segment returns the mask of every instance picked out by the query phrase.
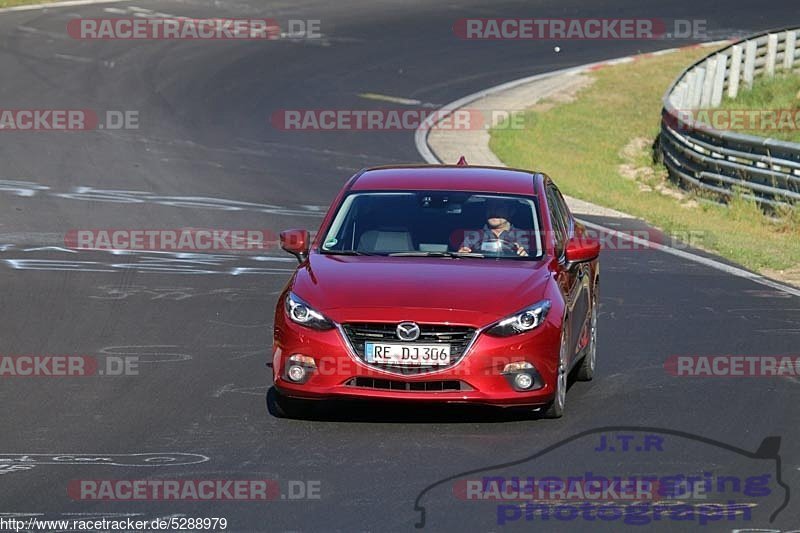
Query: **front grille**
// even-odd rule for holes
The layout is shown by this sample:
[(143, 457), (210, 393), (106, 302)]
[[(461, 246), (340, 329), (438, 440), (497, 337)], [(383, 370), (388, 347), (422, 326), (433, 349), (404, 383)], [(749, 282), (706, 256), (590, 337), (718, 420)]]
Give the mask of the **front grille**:
[[(475, 336), (476, 329), (470, 327), (434, 324), (420, 324), (420, 336), (414, 343), (435, 344), (449, 344), (451, 347), (449, 364), (438, 366), (402, 366), (367, 363), (372, 366), (401, 374), (412, 374), (428, 372), (449, 367), (458, 362)], [(403, 343), (396, 335), (397, 323), (347, 323), (342, 325), (343, 330), (359, 358), (365, 360), (365, 342)]]
[(378, 379), (363, 377), (355, 377), (347, 381), (344, 385), (352, 387), (365, 388), (383, 390), (413, 392), (449, 392), (472, 391), (472, 387), (465, 383), (457, 380), (426, 381), (408, 382), (384, 379)]

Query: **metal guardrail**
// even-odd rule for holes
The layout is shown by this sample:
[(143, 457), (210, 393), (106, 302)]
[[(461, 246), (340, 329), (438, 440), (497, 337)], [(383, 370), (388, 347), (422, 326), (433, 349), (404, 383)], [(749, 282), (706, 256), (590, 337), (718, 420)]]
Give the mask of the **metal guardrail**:
[(791, 71), (800, 65), (800, 28), (786, 28), (752, 36), (703, 58), (683, 72), (671, 85), (663, 98), (661, 129), (657, 148), (672, 179), (689, 188), (695, 187), (716, 193), (720, 199), (730, 198), (738, 190), (744, 197), (766, 205), (796, 204), (800, 202), (800, 144), (715, 129), (709, 124), (696, 119), (699, 110), (719, 107), (724, 93), (734, 99), (743, 87), (749, 87), (758, 75), (771, 76), (780, 71)]

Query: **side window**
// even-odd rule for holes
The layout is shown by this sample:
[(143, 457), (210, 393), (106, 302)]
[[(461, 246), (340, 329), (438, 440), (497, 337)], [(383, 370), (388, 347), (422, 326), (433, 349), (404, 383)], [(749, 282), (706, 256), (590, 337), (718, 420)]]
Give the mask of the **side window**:
[(567, 239), (571, 237), (573, 233), (572, 220), (569, 209), (559, 189), (553, 184), (551, 184), (558, 208), (562, 216), (563, 223), (566, 230)]
[(565, 219), (562, 213), (561, 213), (556, 191), (549, 184), (546, 191), (550, 217), (551, 223), (554, 231), (555, 253), (560, 258), (564, 253), (567, 230), (565, 223)]

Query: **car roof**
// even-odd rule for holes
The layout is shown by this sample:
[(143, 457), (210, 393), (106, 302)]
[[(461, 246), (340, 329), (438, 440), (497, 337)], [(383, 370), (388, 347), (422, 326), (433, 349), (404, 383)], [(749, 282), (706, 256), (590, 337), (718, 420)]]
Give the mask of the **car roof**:
[(534, 195), (534, 172), (501, 167), (442, 165), (413, 165), (407, 166), (376, 167), (364, 170), (350, 187), (353, 191), (376, 190), (429, 190), (487, 192), (528, 195)]

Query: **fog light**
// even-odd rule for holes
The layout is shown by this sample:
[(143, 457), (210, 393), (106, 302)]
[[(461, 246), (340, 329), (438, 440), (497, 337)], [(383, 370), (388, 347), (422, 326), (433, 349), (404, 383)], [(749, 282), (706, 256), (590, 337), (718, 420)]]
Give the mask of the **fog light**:
[(525, 361), (520, 361), (507, 364), (504, 366), (502, 374), (513, 389), (519, 392), (529, 392), (540, 389), (545, 386), (536, 368), (532, 363)]
[(515, 376), (514, 380), (515, 386), (521, 389), (529, 389), (533, 383), (533, 379), (530, 374), (524, 373), (520, 373)]
[(287, 360), (285, 370), (285, 378), (295, 383), (302, 384), (306, 382), (317, 367), (315, 361), (312, 357), (300, 354), (292, 354)]
[(306, 369), (300, 365), (294, 364), (288, 367), (287, 374), (290, 380), (297, 382), (302, 382), (306, 375)]

